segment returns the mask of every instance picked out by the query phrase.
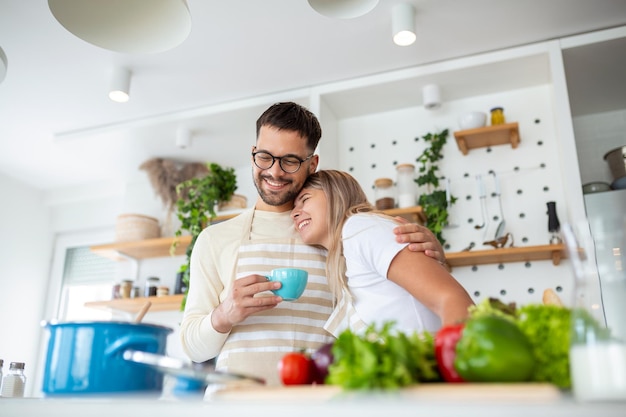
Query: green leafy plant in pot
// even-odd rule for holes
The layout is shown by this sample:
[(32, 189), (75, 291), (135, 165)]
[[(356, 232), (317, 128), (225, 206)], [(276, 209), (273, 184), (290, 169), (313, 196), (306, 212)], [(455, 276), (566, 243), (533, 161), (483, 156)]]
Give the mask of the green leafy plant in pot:
[[(177, 185), (176, 190), (179, 198), (176, 202), (176, 214), (181, 223), (180, 227), (175, 233), (175, 238), (170, 249), (170, 253), (174, 253), (179, 243), (179, 237), (187, 230), (191, 236), (191, 241), (186, 250), (186, 261), (179, 269), (185, 289), (189, 286), (189, 272), (191, 252), (199, 234), (216, 216), (215, 208), (218, 203), (230, 200), (237, 188), (236, 176), (233, 168), (224, 168), (216, 163), (208, 163), (209, 173), (205, 176), (194, 178), (184, 181)], [(181, 311), (185, 307), (187, 290), (185, 290), (183, 300), (181, 304)]]
[[(449, 134), (448, 128), (438, 133), (428, 133), (420, 138), (428, 145), (416, 160), (418, 164), (418, 175), (415, 181), (419, 186), (426, 186), (428, 193), (422, 193), (418, 199), (418, 203), (423, 209), (426, 219), (426, 227), (433, 232), (442, 245), (446, 243), (442, 233), (444, 228), (448, 223), (448, 203), (451, 205), (455, 203), (458, 198), (451, 196), (449, 202), (445, 190), (439, 190), (440, 179), (437, 175), (439, 168), (437, 163), (443, 158), (443, 148), (447, 141)], [(419, 141), (420, 137), (415, 139)]]

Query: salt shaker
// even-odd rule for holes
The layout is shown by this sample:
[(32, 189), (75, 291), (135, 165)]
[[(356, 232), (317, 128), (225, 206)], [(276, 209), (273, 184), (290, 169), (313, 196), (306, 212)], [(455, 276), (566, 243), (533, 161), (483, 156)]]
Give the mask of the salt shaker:
[(24, 374), (24, 370), (25, 364), (22, 362), (11, 362), (8, 373), (3, 378), (1, 393), (2, 397), (24, 397), (24, 390), (26, 382), (26, 377)]

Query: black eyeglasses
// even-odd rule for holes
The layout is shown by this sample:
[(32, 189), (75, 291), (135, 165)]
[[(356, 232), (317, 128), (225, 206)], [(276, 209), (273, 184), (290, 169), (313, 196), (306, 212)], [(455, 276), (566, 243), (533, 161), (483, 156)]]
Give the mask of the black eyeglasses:
[(273, 166), (275, 161), (278, 160), (281, 169), (286, 173), (291, 174), (297, 172), (300, 168), (302, 163), (312, 158), (313, 154), (310, 155), (304, 159), (301, 159), (293, 155), (289, 155), (281, 157), (277, 157), (265, 151), (259, 151), (257, 152), (252, 152), (253, 161), (257, 167), (263, 170), (269, 169)]

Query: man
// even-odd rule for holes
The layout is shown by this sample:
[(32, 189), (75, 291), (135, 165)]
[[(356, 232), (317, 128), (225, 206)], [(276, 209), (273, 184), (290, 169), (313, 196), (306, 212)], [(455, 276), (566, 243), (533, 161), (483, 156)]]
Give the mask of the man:
[[(259, 196), (255, 207), (230, 220), (206, 228), (195, 242), (190, 263), (190, 286), (181, 327), (181, 337), (183, 348), (192, 361), (202, 362), (218, 356), (216, 369), (261, 377), (270, 385), (279, 385), (277, 364), (286, 353), (301, 350), (311, 352), (334, 339), (322, 328), (334, 307), (324, 270), (327, 253), (322, 249), (304, 244), (295, 230), (290, 215), (294, 200), (308, 176), (316, 171), (320, 157), (314, 154), (321, 136), (319, 121), (310, 111), (295, 103), (288, 102), (272, 105), (257, 120), (256, 130), (257, 138), (251, 153), (253, 177)], [(268, 281), (265, 276), (271, 269), (287, 266), (301, 268), (309, 271), (309, 281), (303, 295), (295, 302), (287, 302), (268, 291), (279, 287), (280, 283)], [(443, 250), (433, 235), (426, 229), (414, 224), (399, 226), (397, 232), (399, 241), (412, 242), (413, 250), (423, 250), (427, 255), (443, 260)]]

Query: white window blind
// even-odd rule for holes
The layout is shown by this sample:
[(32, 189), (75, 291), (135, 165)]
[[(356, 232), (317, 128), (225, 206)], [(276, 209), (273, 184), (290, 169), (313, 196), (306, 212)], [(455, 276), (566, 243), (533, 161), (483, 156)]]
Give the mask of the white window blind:
[(111, 282), (115, 279), (116, 265), (115, 261), (109, 259), (98, 255), (90, 251), (89, 247), (73, 247), (67, 249), (66, 254), (64, 268), (63, 281), (64, 285), (70, 285), (83, 284), (107, 281)]

